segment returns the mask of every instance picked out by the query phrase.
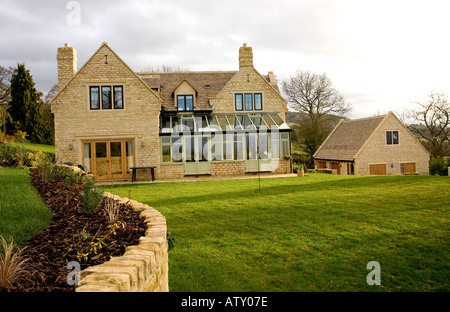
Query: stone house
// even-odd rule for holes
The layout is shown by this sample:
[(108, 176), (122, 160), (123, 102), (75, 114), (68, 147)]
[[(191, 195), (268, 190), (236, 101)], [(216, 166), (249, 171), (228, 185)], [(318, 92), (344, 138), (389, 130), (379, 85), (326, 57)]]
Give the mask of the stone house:
[(81, 166), (101, 179), (131, 179), (133, 168), (145, 167), (137, 171), (138, 175), (152, 171), (155, 179), (177, 179), (193, 175), (243, 175), (258, 172), (291, 173), (290, 153), (290, 130), (285, 121), (287, 102), (280, 94), (274, 74), (262, 75), (253, 67), (253, 50), (245, 44), (239, 50), (239, 69), (235, 71), (185, 72), (134, 72), (111, 48), (108, 43), (103, 43), (84, 65), (77, 70), (77, 51), (68, 45), (57, 49), (58, 79), (58, 93), (52, 101), (51, 107), (55, 122), (55, 148), (57, 161)]
[(345, 175), (380, 175), (403, 174), (428, 174), (430, 154), (414, 136), (393, 113), (389, 111), (387, 115), (345, 121), (341, 120), (313, 156), (316, 169), (332, 169), (333, 173)]

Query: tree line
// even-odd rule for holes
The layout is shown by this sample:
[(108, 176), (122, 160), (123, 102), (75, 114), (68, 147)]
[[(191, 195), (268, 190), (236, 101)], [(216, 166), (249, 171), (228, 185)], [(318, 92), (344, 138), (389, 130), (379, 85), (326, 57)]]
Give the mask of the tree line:
[(26, 134), (25, 139), (32, 143), (45, 144), (54, 145), (54, 121), (50, 109), (50, 102), (57, 89), (55, 85), (43, 100), (43, 94), (37, 90), (30, 71), (26, 69), (25, 64), (18, 64), (16, 68), (0, 66), (0, 132), (9, 135), (13, 135), (20, 132)]
[[(301, 156), (296, 159), (301, 162), (313, 168), (313, 155), (324, 141), (332, 130), (342, 118), (348, 118), (351, 107), (334, 87), (332, 81), (325, 73), (320, 74), (309, 71), (297, 71), (294, 75), (282, 82), (282, 89), (288, 101), (290, 110), (296, 112), (297, 117), (291, 125), (293, 129), (292, 140), (293, 150), (297, 150)], [(402, 118), (405, 125), (419, 140), (430, 153), (433, 159), (439, 159), (450, 154), (449, 138), (450, 134), (450, 103), (446, 94), (431, 92), (426, 100), (413, 102), (414, 107), (402, 113)]]

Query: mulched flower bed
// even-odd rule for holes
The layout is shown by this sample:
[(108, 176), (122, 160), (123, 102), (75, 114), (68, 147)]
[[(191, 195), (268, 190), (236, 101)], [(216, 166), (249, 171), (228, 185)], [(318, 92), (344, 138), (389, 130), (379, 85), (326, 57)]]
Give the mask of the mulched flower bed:
[[(32, 237), (29, 243), (23, 251), (23, 255), (29, 258), (28, 266), (35, 272), (34, 277), (19, 280), (10, 291), (37, 292), (75, 292), (75, 287), (67, 284), (67, 275), (71, 272), (66, 267), (69, 262), (78, 261), (77, 255), (80, 250), (80, 242), (85, 245), (95, 236), (99, 228), (102, 228), (97, 237), (108, 230), (109, 223), (104, 209), (105, 200), (94, 213), (88, 214), (82, 209), (82, 184), (77, 184), (69, 188), (63, 180), (58, 180), (53, 183), (49, 183), (41, 178), (35, 170), (31, 169), (31, 181), (45, 202), (53, 211), (52, 221), (49, 227)], [(110, 235), (106, 243), (96, 254), (91, 256), (86, 262), (80, 262), (82, 269), (108, 261), (111, 256), (119, 256), (123, 254), (127, 246), (139, 244), (140, 237), (145, 235), (146, 225), (143, 218), (135, 211), (123, 204), (120, 204), (119, 219), (125, 226), (116, 230), (116, 235)], [(89, 234), (80, 236), (84, 229)]]

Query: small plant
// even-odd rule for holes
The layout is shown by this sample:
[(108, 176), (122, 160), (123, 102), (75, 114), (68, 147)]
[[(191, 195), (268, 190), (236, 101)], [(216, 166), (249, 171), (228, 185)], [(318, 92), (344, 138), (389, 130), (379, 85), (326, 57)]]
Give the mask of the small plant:
[(301, 171), (304, 170), (304, 165), (295, 163), (293, 165), (293, 173), (297, 173), (297, 171)]
[[(116, 230), (120, 228), (124, 228), (125, 224), (120, 221), (115, 221), (111, 226), (106, 234), (102, 237), (98, 237), (102, 226), (100, 226), (96, 233), (93, 237), (86, 231), (86, 227), (83, 228), (82, 232), (77, 235), (78, 239), (77, 247), (81, 249), (77, 253), (77, 257), (78, 261), (82, 262), (82, 261), (86, 262), (89, 258), (98, 254), (101, 249), (105, 246), (109, 238), (113, 235), (115, 236), (117, 234)], [(80, 248), (82, 241), (90, 238), (90, 242), (83, 248)]]
[(100, 186), (96, 185), (94, 177), (90, 176), (85, 176), (84, 182), (83, 199), (84, 203), (83, 204), (83, 208), (87, 213), (91, 213), (95, 212), (102, 202), (103, 198), (103, 191)]
[(14, 251), (16, 248), (13, 241), (10, 243), (7, 242), (3, 236), (0, 236), (0, 243), (3, 253), (0, 253), (0, 289), (8, 289), (12, 287), (13, 283), (17, 281), (22, 275), (27, 274), (27, 269), (26, 264), (28, 259), (22, 257), (21, 250)]
[(166, 240), (167, 238), (168, 248), (169, 252), (171, 249), (175, 247), (175, 243), (178, 241), (173, 235), (171, 232), (172, 231), (167, 231)]
[(105, 204), (104, 208), (106, 217), (109, 223), (115, 223), (119, 216), (119, 206), (116, 200), (113, 199), (108, 197), (105, 197), (104, 202), (105, 200)]

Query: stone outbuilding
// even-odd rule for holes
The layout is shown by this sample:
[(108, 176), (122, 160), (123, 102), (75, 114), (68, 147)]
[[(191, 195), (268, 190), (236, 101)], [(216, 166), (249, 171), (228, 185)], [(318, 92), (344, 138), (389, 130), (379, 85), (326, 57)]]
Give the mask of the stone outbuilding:
[(404, 174), (428, 174), (430, 154), (417, 139), (391, 111), (387, 115), (345, 121), (341, 120), (313, 156), (316, 169), (331, 169), (335, 174), (350, 175), (381, 175)]

